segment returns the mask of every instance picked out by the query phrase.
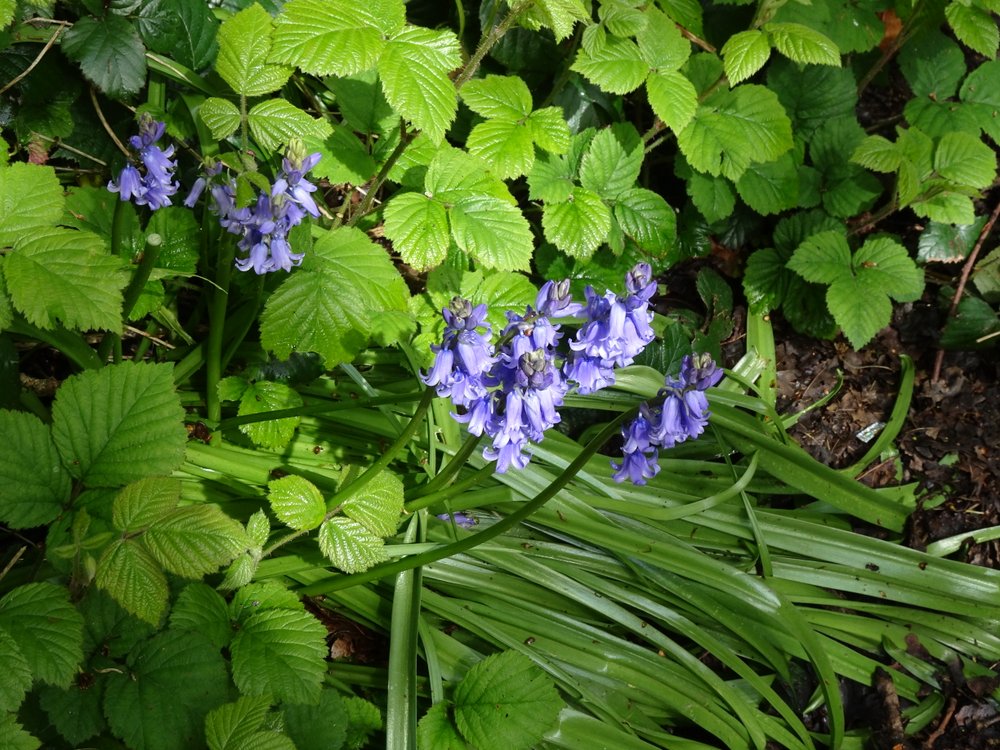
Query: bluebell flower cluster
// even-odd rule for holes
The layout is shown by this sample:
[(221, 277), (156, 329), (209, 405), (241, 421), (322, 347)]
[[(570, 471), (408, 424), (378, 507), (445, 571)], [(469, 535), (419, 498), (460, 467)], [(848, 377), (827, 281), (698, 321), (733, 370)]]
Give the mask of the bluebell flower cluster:
[[(431, 347), (437, 357), (423, 380), (442, 396), (449, 397), (459, 410), (454, 416), (472, 435), (487, 435), (491, 442), (482, 450), (485, 459), (496, 462), (498, 472), (525, 467), (530, 459), (530, 445), (542, 441), (545, 432), (560, 421), (559, 409), (573, 384), (584, 394), (614, 382), (613, 367), (628, 365), (653, 337), (648, 301), (656, 290), (648, 264), (639, 264), (629, 272), (626, 282), (628, 294), (622, 298), (610, 291), (600, 298), (588, 286), (586, 306), (571, 300), (569, 280), (547, 282), (540, 290), (533, 306), (527, 306), (523, 315), (508, 311), (507, 322), (494, 347), (486, 307), (457, 298), (442, 312), (446, 325), (442, 344)], [(587, 319), (574, 341), (568, 343), (573, 351), (567, 359), (558, 349), (563, 336), (558, 320), (583, 315)]]
[(627, 479), (638, 485), (642, 485), (659, 472), (658, 451), (701, 435), (708, 422), (709, 406), (704, 390), (717, 384), (724, 375), (708, 354), (684, 357), (678, 377), (667, 377), (657, 399), (640, 407), (640, 415), (621, 430), (624, 441), (622, 462), (611, 464), (615, 470), (614, 479), (620, 483)]
[(138, 153), (141, 170), (131, 162), (124, 167), (117, 180), (111, 180), (108, 184), (108, 191), (120, 194), (120, 200), (133, 202), (139, 206), (147, 206), (153, 211), (172, 204), (170, 197), (176, 193), (180, 184), (173, 179), (177, 164), (173, 157), (175, 146), (171, 145), (162, 150), (157, 144), (165, 130), (165, 124), (154, 120), (149, 116), (144, 114), (140, 119), (138, 134), (131, 137), (128, 142)]

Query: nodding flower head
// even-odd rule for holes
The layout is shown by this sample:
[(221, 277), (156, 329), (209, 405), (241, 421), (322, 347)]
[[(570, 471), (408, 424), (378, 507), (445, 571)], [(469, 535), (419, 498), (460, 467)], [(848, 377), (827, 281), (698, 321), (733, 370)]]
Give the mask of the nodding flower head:
[(165, 150), (156, 145), (165, 132), (165, 124), (154, 120), (147, 114), (143, 114), (140, 119), (138, 134), (130, 137), (129, 143), (138, 153), (138, 160), (141, 170), (134, 164), (128, 163), (119, 174), (117, 181), (112, 179), (108, 184), (108, 190), (119, 194), (121, 200), (130, 201), (140, 206), (146, 205), (153, 211), (171, 204), (171, 196), (177, 192), (179, 185), (173, 178), (177, 163), (172, 159), (175, 147), (171, 144)]

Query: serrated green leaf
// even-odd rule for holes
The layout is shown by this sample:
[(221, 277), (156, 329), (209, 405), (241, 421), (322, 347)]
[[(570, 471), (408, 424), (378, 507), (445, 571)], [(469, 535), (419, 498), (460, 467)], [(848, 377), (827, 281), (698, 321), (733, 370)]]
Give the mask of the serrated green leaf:
[(937, 138), (953, 131), (962, 131), (978, 137), (980, 133), (979, 115), (975, 106), (950, 100), (942, 101), (935, 101), (929, 98), (913, 98), (905, 104), (903, 115), (905, 120), (912, 126), (918, 128), (933, 138)]
[(379, 0), (363, 5), (340, 0), (290, 0), (276, 16), (271, 61), (295, 66), (307, 73), (320, 76), (332, 75), (345, 76), (368, 70), (374, 67), (384, 47), (380, 17), (393, 26), (387, 33), (396, 33), (403, 25), (402, 3)]
[(915, 97), (928, 97), (941, 102), (955, 95), (959, 84), (966, 74), (966, 67), (963, 50), (954, 41), (936, 29), (925, 31), (903, 45), (898, 58), (899, 67)]
[[(537, 289), (523, 274), (506, 272), (491, 273), (480, 279), (478, 275), (466, 274), (462, 281), (460, 293), (474, 304), (487, 304), (487, 321), (493, 326), (493, 330), (501, 330), (507, 323), (506, 312), (512, 310), (522, 315), (527, 305), (533, 305), (537, 296)], [(440, 320), (440, 309), (434, 311), (436, 317)]]
[(650, 67), (643, 57), (638, 45), (632, 40), (607, 34), (601, 26), (593, 25), (584, 29), (583, 42), (570, 69), (581, 74), (606, 92), (614, 94), (627, 94), (641, 86), (649, 73)]
[(248, 520), (246, 526), (248, 537), (253, 545), (263, 547), (266, 543), (270, 535), (270, 523), (266, 515), (263, 510), (257, 510)]
[(589, 258), (601, 244), (607, 240), (611, 225), (611, 211), (597, 194), (585, 188), (574, 187), (567, 202), (546, 204), (542, 221), (545, 237), (562, 251), (574, 257)]
[(62, 188), (52, 167), (23, 163), (16, 163), (0, 169), (0, 246), (8, 247), (57, 222), (63, 213), (64, 201)]
[(177, 507), (181, 493), (181, 484), (178, 479), (162, 477), (147, 477), (129, 484), (116, 495), (112, 507), (112, 522), (116, 528), (126, 533), (141, 531), (162, 519)]
[(198, 109), (198, 113), (203, 122), (209, 127), (213, 138), (221, 141), (229, 137), (239, 129), (241, 120), (240, 112), (236, 105), (227, 100), (216, 97), (210, 97), (203, 102)]
[(871, 0), (862, 0), (858, 2), (844, 3), (839, 0), (814, 0), (808, 5), (797, 3), (788, 3), (777, 8), (773, 20), (785, 22), (798, 22), (813, 28), (829, 37), (838, 47), (843, 54), (854, 52), (866, 52), (876, 47), (885, 35), (885, 26), (878, 13), (879, 5)]
[(244, 377), (238, 376), (230, 376), (220, 380), (216, 387), (220, 401), (238, 401), (249, 386), (249, 382)]
[(327, 367), (352, 359), (365, 346), (372, 331), (372, 314), (389, 310), (406, 312), (408, 295), (405, 284), (383, 248), (372, 243), (364, 233), (354, 228), (343, 227), (321, 233), (299, 271), (289, 276), (267, 301), (262, 317), (261, 343), (280, 358), (287, 358), (292, 351), (315, 352), (324, 358)]
[[(580, 21), (586, 21), (590, 19), (590, 12), (580, 0), (538, 0), (534, 3), (521, 11), (523, 15), (518, 19), (525, 25), (536, 30), (543, 26), (552, 30), (557, 42), (570, 36), (576, 23)], [(512, 0), (507, 0), (507, 4), (513, 6)]]
[(966, 258), (971, 251), (985, 223), (985, 217), (979, 217), (975, 223), (968, 225), (951, 225), (931, 222), (921, 234), (918, 243), (917, 260), (922, 263), (935, 262), (954, 263)]
[(945, 16), (956, 37), (973, 50), (987, 57), (992, 58), (996, 56), (1000, 42), (1000, 33), (998, 29), (996, 20), (990, 12), (974, 6), (954, 1), (945, 6)]
[(874, 135), (868, 137), (857, 146), (851, 157), (851, 161), (874, 171), (886, 173), (895, 171), (899, 168), (902, 158), (895, 144), (882, 136)]
[(678, 135), (678, 146), (693, 168), (714, 175), (721, 174), (733, 180), (737, 180), (750, 164), (773, 161), (792, 147), (791, 124), (775, 94), (765, 87), (747, 84), (711, 96), (701, 104), (694, 118)]
[(601, 22), (613, 33), (619, 36), (634, 36), (642, 31), (647, 26), (647, 15), (639, 8), (635, 7), (636, 4), (628, 0), (606, 0), (598, 6), (598, 16)]
[(940, 337), (940, 347), (947, 349), (984, 349), (996, 345), (1000, 328), (1000, 319), (993, 307), (982, 299), (974, 296), (966, 296), (959, 304), (956, 314), (949, 319)]
[(409, 25), (389, 39), (378, 63), (378, 69), (386, 99), (399, 114), (425, 133), (435, 143), (440, 143), (454, 118), (457, 108), (457, 95), (449, 73), (461, 65), (460, 47), (453, 32), (446, 30), (438, 31)]
[(841, 232), (834, 230), (828, 230), (811, 235), (795, 251), (786, 266), (810, 282), (832, 284), (838, 281), (854, 278), (851, 272), (851, 252), (846, 240)]
[(223, 580), (219, 585), (220, 590), (233, 590), (242, 588), (252, 581), (260, 561), (259, 556), (245, 553), (236, 558), (228, 568)]
[(123, 674), (110, 673), (105, 693), (105, 711), (114, 734), (135, 750), (183, 750), (204, 745), (204, 719), (207, 713), (227, 700), (230, 685), (225, 663), (218, 649), (201, 634), (189, 631), (168, 629), (141, 643), (129, 654), (127, 670)]
[(292, 703), (313, 703), (319, 698), (322, 680), (326, 669), (324, 659), (326, 655), (326, 630), (320, 622), (303, 610), (270, 609), (256, 612), (244, 620), (231, 645), (233, 678), (240, 691), (248, 695), (270, 695), (276, 700)]
[(108, 546), (97, 562), (95, 584), (106, 592), (128, 612), (155, 626), (159, 624), (167, 608), (169, 592), (165, 575), (152, 555), (135, 540), (117, 539)]
[(768, 86), (778, 97), (793, 125), (794, 131), (805, 138), (810, 138), (813, 132), (829, 120), (842, 117), (854, 116), (857, 102), (857, 82), (853, 73), (849, 68), (837, 68), (830, 66), (802, 66), (786, 59), (779, 58), (771, 61), (767, 75)]
[(19, 708), (32, 684), (33, 678), (31, 669), (14, 638), (4, 630), (0, 628), (0, 662), (4, 667), (3, 675), (0, 679), (0, 712), (15, 712)]
[(387, 559), (382, 538), (373, 534), (358, 522), (351, 519), (335, 517), (323, 523), (319, 532), (318, 539), (320, 550), (335, 565), (346, 573), (361, 572)]
[(736, 182), (736, 188), (742, 200), (756, 212), (765, 215), (776, 214), (798, 205), (799, 195), (798, 170), (791, 152), (787, 152), (774, 161), (763, 164), (754, 164), (749, 166)]
[(563, 154), (569, 149), (572, 135), (561, 108), (557, 107), (546, 107), (533, 112), (527, 117), (526, 125), (534, 141), (541, 149), (554, 154)]
[[(99, 650), (112, 659), (124, 659), (137, 644), (149, 638), (156, 631), (153, 626), (131, 615), (104, 591), (96, 587), (90, 587), (77, 606), (84, 621), (84, 654), (91, 654)], [(106, 501), (107, 491), (91, 491), (80, 497), (87, 500), (87, 494), (96, 495)], [(93, 500), (86, 503), (91, 506)]]
[(538, 742), (547, 730), (555, 724), (563, 703), (550, 678), (527, 657), (514, 650), (492, 655), (473, 666), (455, 689), (454, 698), (455, 720), (463, 736), (480, 750), (526, 750)]
[(322, 119), (314, 118), (285, 99), (273, 98), (260, 102), (249, 111), (248, 116), (249, 127), (256, 142), (265, 149), (278, 150), (280, 146), (288, 143), (290, 139), (312, 137), (322, 139), (333, 133), (330, 125)]
[(25, 730), (17, 721), (13, 714), (0, 715), (0, 746), (12, 750), (36, 750), (41, 747), (41, 742)]
[(426, 194), (444, 203), (454, 203), (472, 194), (486, 194), (500, 199), (512, 205), (516, 203), (504, 182), (491, 173), (488, 163), (460, 149), (444, 146), (437, 151), (428, 166), (424, 183)]
[(353, 496), (342, 504), (342, 511), (347, 517), (360, 523), (371, 533), (381, 537), (395, 535), (403, 508), (404, 499), (402, 482), (393, 474), (383, 471), (363, 488), (358, 495)]
[(271, 609), (285, 609), (305, 611), (304, 605), (296, 594), (274, 580), (250, 584), (236, 592), (229, 606), (231, 618), (237, 621), (241, 624), (256, 613)]
[(620, 195), (614, 206), (614, 215), (623, 232), (644, 252), (658, 256), (666, 254), (673, 246), (676, 240), (676, 216), (673, 210), (660, 195), (644, 188), (633, 188)]
[[(145, 42), (153, 51), (165, 54), (192, 70), (199, 71), (212, 63), (217, 52), (216, 35), (219, 24), (209, 6), (199, 0), (162, 0), (140, 4), (138, 11), (139, 30)], [(155, 16), (156, 21), (150, 22), (150, 16)]]
[(538, 155), (527, 178), (529, 187), (529, 199), (534, 200), (541, 200), (547, 203), (559, 203), (568, 200), (572, 192), (574, 185), (572, 178), (572, 173), (567, 164), (565, 158), (550, 154), (543, 153)]
[(765, 65), (771, 55), (771, 47), (766, 34), (759, 30), (754, 29), (736, 33), (726, 41), (721, 50), (726, 76), (733, 85), (751, 77)]
[(195, 219), (192, 211), (182, 206), (167, 206), (156, 211), (150, 218), (146, 226), (146, 238), (155, 233), (161, 237), (160, 249), (156, 264), (157, 268), (192, 274), (196, 271), (199, 254), (199, 246), (202, 227)]
[(205, 636), (212, 644), (221, 649), (228, 645), (232, 637), (233, 633), (225, 600), (214, 590), (203, 582), (189, 583), (179, 594), (170, 614), (169, 622), (171, 629), (195, 631)]
[(271, 700), (269, 696), (241, 696), (237, 701), (220, 706), (205, 716), (205, 735), (209, 750), (239, 750), (250, 746), (254, 736), (262, 726), (270, 709)]
[(744, 292), (753, 314), (765, 314), (780, 307), (784, 299), (789, 283), (790, 271), (786, 269), (785, 261), (777, 250), (770, 248), (762, 248), (753, 252), (748, 259), (744, 273), (743, 282)]
[(248, 96), (260, 96), (278, 90), (286, 83), (292, 72), (292, 67), (269, 62), (272, 44), (272, 27), (270, 15), (259, 4), (254, 4), (228, 18), (221, 24), (217, 36), (219, 47), (215, 70), (235, 92)]
[(72, 60), (79, 63), (84, 76), (111, 98), (121, 98), (137, 93), (145, 83), (146, 77), (145, 47), (138, 33), (130, 22), (122, 16), (109, 13), (100, 18), (89, 16), (82, 17), (62, 36), (60, 48)]
[(842, 164), (823, 173), (822, 204), (825, 210), (833, 216), (845, 218), (853, 217), (870, 208), (883, 190), (881, 183), (872, 175), (853, 164)]
[(579, 174), (581, 186), (609, 200), (613, 200), (634, 186), (642, 167), (644, 155), (643, 142), (636, 130), (630, 124), (619, 124), (602, 130), (593, 138), (580, 163)]
[(713, 177), (694, 172), (687, 182), (687, 192), (696, 208), (705, 218), (707, 222), (714, 223), (727, 218), (731, 215), (735, 207), (735, 196), (731, 183), (723, 177)]
[(889, 297), (880, 291), (876, 283), (868, 278), (859, 276), (842, 279), (829, 287), (826, 297), (828, 308), (854, 349), (860, 349), (870, 341), (878, 331), (888, 325), (891, 319), (892, 307)]
[(457, 201), (450, 211), (451, 232), (456, 245), (485, 267), (503, 270), (528, 270), (533, 247), (533, 237), (527, 220), (518, 208), (501, 199), (488, 195), (473, 195)]
[(781, 54), (798, 63), (840, 66), (840, 53), (836, 44), (823, 34), (805, 25), (796, 23), (769, 22), (763, 26), (773, 45)]
[(385, 235), (393, 242), (393, 246), (406, 263), (422, 270), (436, 266), (444, 261), (450, 244), (450, 237), (447, 213), (444, 205), (419, 193), (401, 193), (394, 196), (386, 205), (383, 212)]
[(911, 302), (920, 298), (924, 287), (924, 276), (922, 270), (918, 268), (910, 257), (907, 249), (889, 236), (871, 237), (854, 253), (853, 264), (856, 275), (866, 277), (880, 292), (889, 296), (899, 302)]
[(478, 123), (469, 134), (466, 145), (470, 153), (488, 163), (496, 176), (503, 179), (511, 179), (521, 176), (530, 170), (535, 158), (532, 134), (526, 124), (511, 119), (500, 118)]
[[(4, 259), (0, 256), (0, 333), (10, 327), (14, 320), (14, 308), (7, 291), (5, 278), (3, 273)], [(7, 400), (6, 405), (13, 405)]]
[(348, 718), (347, 737), (345, 743), (345, 750), (360, 750), (366, 746), (371, 734), (383, 728), (382, 716), (378, 708), (367, 700), (354, 696), (348, 696), (342, 700)]
[(42, 328), (51, 329), (59, 322), (72, 329), (83, 330), (97, 329), (116, 330), (121, 326), (122, 291), (128, 282), (128, 274), (119, 258), (108, 255), (104, 240), (91, 233), (53, 227), (36, 230), (16, 244), (15, 251), (7, 257), (4, 269), (9, 292), (14, 304), (30, 322)]
[[(643, 12), (646, 22), (635, 34), (637, 43), (643, 58), (654, 73), (667, 74), (678, 70), (688, 61), (691, 51), (691, 42), (683, 36), (676, 23), (665, 14), (651, 5)], [(619, 36), (627, 36), (630, 34), (619, 34)]]
[[(248, 385), (241, 397), (237, 416), (257, 414), (276, 410), (301, 407), (303, 403), (301, 396), (294, 389), (283, 383), (261, 380)], [(280, 450), (289, 444), (302, 418), (297, 416), (240, 425), (240, 431), (247, 435), (255, 445), (274, 450)]]
[(76, 684), (64, 689), (47, 686), (38, 689), (39, 702), (59, 734), (75, 747), (85, 747), (85, 741), (106, 730), (106, 723), (102, 710), (104, 680), (99, 677), (94, 684), (89, 684), (85, 689)]
[(182, 423), (184, 413), (174, 389), (172, 366), (167, 364), (123, 363), (72, 376), (65, 381), (57, 393), (53, 408), (53, 436), (61, 457), (73, 476), (82, 480), (90, 487), (116, 487), (150, 475), (169, 474), (181, 464), (187, 435)]
[(292, 704), (283, 707), (283, 713), (285, 729), (294, 744), (296, 750), (326, 750), (343, 747), (347, 736), (348, 715), (344, 701), (336, 691), (331, 689), (323, 689), (319, 702), (314, 705)]
[(647, 95), (654, 114), (676, 133), (684, 129), (696, 112), (698, 105), (696, 90), (688, 78), (679, 72), (659, 73), (655, 72), (650, 74), (646, 82)]
[(342, 184), (361, 185), (373, 177), (377, 171), (375, 160), (368, 152), (353, 131), (343, 126), (331, 126), (332, 130), (329, 135), (322, 139), (308, 135), (302, 139), (308, 153), (321, 153), (321, 160), (312, 170), (312, 176), (325, 178), (333, 184)]
[(448, 704), (444, 701), (434, 704), (417, 723), (417, 741), (420, 746), (437, 750), (468, 750), (468, 746), (459, 734), (457, 729), (448, 714)]
[(518, 121), (528, 117), (532, 109), (532, 97), (527, 85), (519, 76), (509, 76), (489, 75), (484, 78), (470, 80), (461, 88), (461, 97), (468, 107), (484, 118), (499, 118)]
[(62, 503), (69, 499), (70, 477), (61, 464), (49, 428), (36, 417), (24, 412), (0, 410), (0, 432), (5, 438), (6, 446), (0, 457), (0, 522), (17, 529), (38, 526), (51, 522), (61, 511)]
[(318, 527), (323, 520), (326, 512), (326, 504), (322, 494), (310, 481), (295, 475), (290, 475), (268, 482), (268, 499), (276, 516), (289, 527), (296, 530), (308, 530)]
[(82, 660), (83, 620), (76, 608), (70, 603), (67, 589), (50, 583), (29, 583), (13, 589), (0, 599), (0, 628), (13, 638), (36, 680), (58, 686), (66, 686), (70, 684)]
[(144, 545), (165, 570), (189, 578), (198, 578), (218, 570), (222, 565), (226, 565), (247, 548), (248, 542), (242, 525), (225, 514), (217, 505), (192, 505), (178, 508), (148, 528), (142, 539)]
[(928, 199), (913, 202), (910, 206), (916, 214), (937, 222), (953, 224), (969, 224), (975, 220), (975, 210), (973, 202), (969, 196), (954, 191), (945, 191), (934, 195)]
[(977, 116), (977, 124), (996, 143), (1000, 143), (1000, 60), (991, 60), (984, 63), (970, 73), (962, 85), (960, 92), (961, 99), (973, 108)]
[(934, 153), (934, 169), (943, 177), (957, 184), (977, 188), (984, 188), (991, 185), (996, 175), (997, 160), (994, 151), (977, 137), (964, 132), (950, 132), (941, 138)]

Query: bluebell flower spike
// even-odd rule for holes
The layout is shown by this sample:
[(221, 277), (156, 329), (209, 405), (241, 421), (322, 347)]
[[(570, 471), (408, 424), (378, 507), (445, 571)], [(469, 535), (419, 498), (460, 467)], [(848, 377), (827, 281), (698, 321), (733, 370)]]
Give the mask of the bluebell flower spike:
[(165, 131), (165, 124), (152, 119), (147, 113), (140, 118), (138, 134), (130, 137), (129, 143), (137, 151), (142, 170), (132, 163), (127, 164), (120, 173), (117, 180), (111, 180), (106, 188), (111, 192), (118, 193), (121, 200), (131, 201), (138, 206), (147, 206), (154, 211), (171, 204), (171, 198), (179, 188), (179, 183), (173, 179), (177, 164), (173, 157), (175, 146), (171, 145), (162, 150), (157, 144)]

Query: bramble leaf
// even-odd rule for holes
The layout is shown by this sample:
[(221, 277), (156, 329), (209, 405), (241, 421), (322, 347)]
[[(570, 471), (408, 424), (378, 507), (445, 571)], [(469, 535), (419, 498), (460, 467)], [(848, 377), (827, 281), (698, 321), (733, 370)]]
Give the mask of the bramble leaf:
[(5, 713), (15, 711), (19, 708), (32, 684), (33, 678), (31, 669), (14, 638), (4, 630), (0, 628), (0, 661), (4, 666), (4, 673), (0, 683), (0, 712)]
[(485, 267), (503, 270), (528, 270), (533, 247), (533, 237), (527, 220), (519, 209), (506, 201), (490, 195), (473, 195), (456, 201), (450, 212), (451, 232), (456, 245)]
[(0, 410), (0, 435), (5, 436), (6, 446), (0, 456), (0, 522), (16, 529), (27, 528), (48, 523), (57, 517), (64, 502), (69, 498), (70, 477), (61, 464), (51, 434), (50, 428), (33, 415), (24, 412)]
[(943, 177), (957, 184), (981, 189), (991, 185), (996, 175), (997, 164), (995, 152), (978, 137), (962, 132), (949, 132), (940, 139), (934, 154), (934, 170)]
[(447, 212), (443, 204), (420, 193), (399, 193), (392, 198), (384, 207), (385, 233), (393, 242), (393, 246), (405, 262), (421, 270), (437, 266), (445, 260), (450, 242), (450, 237)]
[(525, 750), (537, 743), (548, 729), (555, 724), (563, 702), (550, 678), (525, 656), (515, 651), (507, 651), (489, 656), (473, 666), (454, 690), (454, 709), (456, 723), (464, 738), (481, 750)]
[(899, 168), (902, 158), (895, 144), (882, 136), (873, 135), (865, 138), (856, 148), (851, 157), (851, 161), (874, 171), (886, 173), (894, 172)]
[(319, 696), (325, 667), (326, 645), (326, 629), (319, 621), (306, 611), (299, 609), (274, 608), (258, 611), (241, 621), (241, 625), (231, 644), (233, 678), (240, 691), (248, 695), (270, 695), (276, 700), (291, 703), (313, 703)]
[(83, 620), (76, 608), (70, 603), (67, 589), (50, 583), (28, 583), (11, 590), (0, 599), (0, 628), (13, 639), (36, 680), (58, 686), (69, 686), (82, 660)]
[(52, 167), (18, 162), (5, 167), (0, 167), (0, 247), (13, 246), (17, 241), (31, 237), (36, 231), (50, 226), (59, 220), (63, 213), (64, 201), (62, 188)]
[(149, 526), (159, 521), (175, 509), (180, 499), (182, 485), (178, 479), (162, 477), (145, 477), (130, 484), (117, 493), (112, 505), (112, 522), (116, 528), (127, 534), (143, 531)]
[(383, 537), (395, 535), (403, 507), (404, 498), (402, 482), (394, 474), (383, 471), (356, 494), (342, 504), (342, 511), (347, 517), (360, 523), (373, 534)]
[(639, 175), (644, 157), (643, 142), (636, 130), (630, 124), (621, 124), (600, 130), (591, 141), (581, 161), (579, 170), (580, 182), (583, 187), (609, 200), (613, 200), (633, 186)]
[(854, 349), (859, 349), (868, 343), (878, 331), (887, 325), (891, 319), (892, 307), (888, 296), (880, 292), (877, 283), (864, 275), (840, 280), (828, 289), (826, 297), (829, 310)]
[(1000, 143), (1000, 60), (991, 60), (982, 64), (968, 75), (960, 90), (960, 98), (968, 105), (972, 106), (977, 115), (977, 125), (996, 143)]
[(840, 231), (828, 230), (811, 235), (796, 249), (788, 263), (788, 267), (810, 282), (830, 284), (851, 278), (851, 252), (846, 239)]
[(926, 229), (921, 233), (918, 244), (917, 259), (920, 263), (935, 262), (951, 263), (960, 261), (968, 256), (974, 245), (985, 222), (985, 217), (981, 217), (971, 225), (952, 225), (930, 222)]
[(281, 146), (288, 143), (290, 139), (312, 137), (323, 139), (332, 133), (332, 128), (325, 120), (314, 118), (304, 111), (282, 98), (273, 98), (258, 103), (248, 112), (248, 121), (251, 132), (257, 143), (263, 148), (276, 151)]
[(666, 254), (673, 246), (676, 240), (676, 216), (673, 210), (659, 194), (643, 188), (632, 188), (619, 196), (614, 206), (614, 215), (623, 232), (644, 252), (658, 256)]
[(138, 92), (145, 83), (146, 77), (145, 47), (138, 33), (130, 22), (122, 16), (113, 13), (109, 13), (100, 18), (87, 15), (81, 18), (63, 35), (60, 46), (67, 57), (80, 64), (83, 75), (111, 98), (121, 98)]
[[(261, 380), (248, 384), (240, 397), (240, 405), (237, 412), (238, 416), (257, 414), (282, 409), (290, 409), (302, 406), (302, 399), (298, 392), (283, 383)], [(302, 418), (293, 416), (240, 425), (239, 430), (247, 435), (255, 445), (274, 450), (282, 449), (290, 442)]]
[(205, 734), (209, 750), (237, 750), (241, 748), (260, 748), (260, 741), (256, 736), (270, 710), (271, 700), (269, 696), (242, 696), (234, 702), (222, 705), (208, 713), (205, 718)]
[(564, 202), (545, 204), (542, 221), (543, 229), (546, 238), (562, 251), (574, 257), (589, 258), (608, 237), (611, 226), (611, 211), (596, 193), (582, 187), (573, 187), (568, 200)]
[(972, 5), (966, 5), (961, 2), (952, 1), (945, 8), (945, 16), (956, 37), (970, 48), (989, 58), (995, 58), (1000, 42), (1000, 35), (995, 18), (987, 11)]
[(153, 51), (169, 55), (173, 59), (198, 72), (211, 64), (215, 58), (218, 48), (216, 36), (219, 25), (210, 7), (199, 0), (160, 0), (155, 3), (143, 3), (138, 10), (138, 26), (144, 41)]
[(97, 562), (95, 580), (97, 587), (104, 590), (127, 611), (139, 618), (155, 626), (159, 624), (167, 607), (169, 593), (166, 578), (158, 563), (137, 540), (117, 539), (108, 546)]
[(53, 405), (53, 436), (62, 459), (72, 475), (82, 480), (90, 487), (116, 487), (150, 475), (169, 474), (182, 463), (187, 434), (182, 423), (183, 411), (174, 388), (172, 366), (167, 364), (124, 363), (71, 376), (60, 387)]
[(323, 523), (320, 529), (318, 539), (320, 550), (335, 565), (346, 573), (354, 573), (366, 570), (374, 565), (387, 559), (382, 538), (370, 532), (361, 524), (351, 519), (336, 517)]
[[(652, 72), (665, 74), (677, 71), (687, 62), (691, 53), (691, 42), (683, 36), (676, 23), (664, 13), (650, 5), (643, 14), (646, 21), (642, 28), (635, 32), (636, 41), (643, 59), (647, 62)], [(619, 36), (627, 36), (630, 34), (623, 34)]]
[(758, 213), (764, 215), (776, 214), (796, 206), (799, 198), (799, 183), (797, 167), (790, 151), (775, 160), (764, 164), (754, 164), (749, 166), (736, 182), (736, 190), (745, 203)]
[(169, 624), (172, 629), (196, 631), (204, 635), (214, 645), (219, 648), (227, 647), (233, 635), (225, 600), (211, 587), (201, 582), (189, 583), (182, 589), (171, 609)]
[(308, 135), (302, 139), (308, 153), (321, 153), (321, 159), (311, 172), (314, 177), (325, 178), (333, 184), (362, 185), (376, 174), (377, 170), (375, 161), (351, 129), (342, 125), (332, 125), (330, 133), (323, 138)]
[(417, 727), (418, 744), (422, 747), (433, 748), (437, 750), (467, 750), (468, 746), (459, 734), (448, 713), (449, 706), (446, 702), (442, 701), (431, 706), (419, 721)]
[(292, 67), (269, 63), (272, 41), (271, 16), (258, 4), (254, 4), (226, 19), (221, 25), (217, 35), (219, 49), (215, 67), (218, 73), (235, 92), (248, 96), (260, 96), (278, 90), (286, 83), (292, 72)]
[(210, 97), (203, 102), (198, 109), (198, 113), (204, 123), (209, 127), (213, 138), (221, 141), (235, 133), (240, 126), (241, 118), (239, 110), (233, 102), (217, 97)]
[(966, 73), (965, 56), (960, 46), (940, 31), (935, 29), (924, 31), (903, 46), (898, 57), (898, 64), (914, 96), (939, 101), (947, 100), (954, 95)]
[(726, 41), (721, 50), (726, 76), (733, 85), (751, 77), (765, 65), (771, 55), (771, 48), (766, 34), (759, 30), (754, 29), (736, 33)]
[(142, 542), (153, 556), (167, 571), (189, 578), (198, 578), (218, 570), (220, 566), (227, 564), (248, 547), (248, 543), (243, 526), (214, 505), (200, 504), (178, 508), (149, 527), (142, 537)]
[(619, 94), (626, 94), (638, 88), (645, 80), (650, 70), (649, 64), (645, 61), (637, 44), (630, 39), (609, 35), (601, 26), (593, 25), (584, 29), (583, 40), (571, 69), (581, 74), (608, 93)]
[(562, 154), (568, 150), (571, 140), (571, 133), (561, 108), (557, 107), (546, 107), (533, 112), (527, 117), (526, 125), (535, 143), (542, 149), (554, 154)]
[(289, 527), (296, 530), (308, 530), (318, 527), (323, 520), (326, 512), (326, 504), (321, 492), (308, 480), (296, 475), (288, 475), (268, 483), (268, 499), (276, 516)]
[(510, 120), (522, 120), (530, 115), (532, 108), (532, 97), (527, 85), (519, 76), (509, 76), (489, 75), (484, 78), (470, 80), (461, 88), (461, 97), (468, 107), (484, 118), (502, 118)]
[[(577, 21), (586, 21), (590, 19), (590, 12), (581, 0), (538, 0), (524, 11), (524, 15), (519, 20), (530, 28), (538, 29), (543, 26), (552, 30), (556, 40), (560, 41), (570, 36)], [(512, 0), (507, 0), (507, 4), (513, 6)]]
[(0, 746), (12, 750), (36, 750), (41, 747), (41, 742), (25, 730), (17, 721), (14, 714), (0, 714)]
[(918, 268), (910, 257), (907, 249), (890, 237), (884, 236), (871, 237), (855, 253), (852, 261), (856, 274), (867, 277), (873, 280), (880, 292), (891, 297), (898, 302), (911, 302), (920, 298), (924, 287), (924, 276), (922, 270)]
[(535, 158), (532, 133), (527, 126), (527, 122), (522, 123), (511, 119), (499, 118), (478, 123), (469, 134), (466, 145), (470, 153), (490, 164), (491, 169), (497, 177), (504, 179), (517, 178), (530, 170)]
[(696, 112), (698, 107), (697, 92), (688, 78), (678, 71), (664, 73), (658, 72), (651, 73), (646, 82), (647, 96), (654, 113), (672, 130), (676, 133), (684, 129)]
[(344, 700), (335, 690), (327, 688), (322, 691), (319, 702), (314, 705), (292, 704), (283, 706), (283, 712), (285, 730), (295, 745), (295, 750), (329, 750), (333, 748), (344, 748), (347, 735), (349, 716)]
[(744, 292), (753, 314), (764, 314), (780, 307), (784, 299), (789, 283), (789, 276), (793, 275), (786, 267), (785, 261), (777, 250), (770, 248), (762, 248), (753, 252), (748, 259), (744, 273), (743, 282)]
[(839, 67), (841, 63), (839, 49), (830, 39), (823, 34), (803, 24), (782, 22), (772, 22), (764, 24), (763, 28), (769, 36), (772, 44), (781, 54), (798, 63), (828, 65)]

